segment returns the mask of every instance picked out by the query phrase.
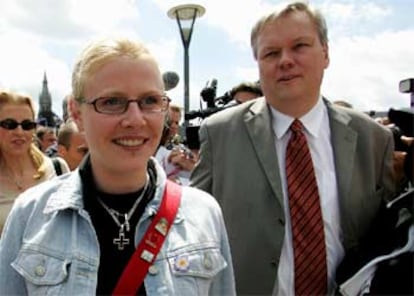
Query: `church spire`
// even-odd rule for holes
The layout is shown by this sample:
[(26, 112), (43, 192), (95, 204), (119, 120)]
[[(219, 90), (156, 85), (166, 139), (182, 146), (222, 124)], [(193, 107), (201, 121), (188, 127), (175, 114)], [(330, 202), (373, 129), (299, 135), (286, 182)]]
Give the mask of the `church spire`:
[(43, 84), (41, 93), (39, 97), (39, 104), (40, 108), (39, 113), (46, 111), (51, 111), (52, 103), (51, 97), (50, 93), (48, 89), (48, 83), (47, 79), (46, 70), (44, 73)]
[(39, 105), (38, 122), (42, 125), (53, 127), (57, 126), (59, 121), (60, 121), (59, 117), (52, 111), (52, 100), (51, 95), (48, 89), (48, 83), (47, 79), (46, 70), (44, 73), (42, 90), (39, 96)]

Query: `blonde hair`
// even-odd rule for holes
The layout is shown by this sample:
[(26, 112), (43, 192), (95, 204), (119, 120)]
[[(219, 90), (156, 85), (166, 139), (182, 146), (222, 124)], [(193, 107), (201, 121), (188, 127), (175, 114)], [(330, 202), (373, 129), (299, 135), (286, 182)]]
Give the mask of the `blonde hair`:
[(320, 11), (311, 7), (307, 3), (298, 1), (289, 4), (281, 10), (272, 12), (260, 18), (254, 26), (251, 32), (251, 45), (253, 52), (254, 58), (257, 59), (257, 41), (260, 34), (266, 25), (274, 22), (280, 18), (288, 15), (295, 12), (305, 12), (311, 19), (315, 26), (317, 30), (320, 41), (323, 45), (328, 45), (328, 31), (326, 21), (324, 17)]
[[(6, 105), (28, 105), (32, 113), (32, 120), (35, 120), (35, 112), (34, 103), (31, 97), (27, 95), (22, 94), (15, 92), (4, 90), (0, 90), (0, 110)], [(32, 177), (37, 180), (43, 177), (46, 171), (46, 165), (45, 158), (44, 154), (40, 151), (34, 142), (32, 142), (28, 151), (32, 161), (36, 169), (36, 174)], [(0, 158), (1, 160), (2, 154), (0, 149)]]
[(181, 115), (182, 109), (180, 106), (174, 104), (170, 104), (169, 107), (170, 111), (178, 113), (180, 113)]
[(123, 38), (115, 38), (113, 39), (108, 39), (98, 40), (91, 43), (82, 51), (75, 65), (72, 75), (72, 90), (74, 99), (80, 102), (83, 101), (83, 94), (86, 81), (104, 65), (116, 58), (125, 57), (135, 60), (139, 60), (145, 58), (151, 58), (157, 66), (158, 66), (154, 59), (146, 47), (142, 43)]

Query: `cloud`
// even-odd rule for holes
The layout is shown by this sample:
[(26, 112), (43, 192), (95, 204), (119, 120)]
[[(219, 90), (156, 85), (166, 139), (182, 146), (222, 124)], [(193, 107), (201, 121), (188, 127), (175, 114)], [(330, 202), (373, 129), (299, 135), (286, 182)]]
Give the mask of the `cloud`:
[(242, 2), (235, 0), (230, 0), (228, 1), (209, 1), (207, 5), (208, 9), (208, 15), (206, 15), (207, 22), (214, 27), (220, 28), (228, 34), (229, 40), (239, 46), (250, 46), (250, 32), (253, 26), (260, 16), (261, 16), (272, 9), (272, 5), (264, 2), (265, 1), (249, 0), (245, 0)]
[(151, 52), (155, 57), (159, 63), (161, 67), (161, 71), (170, 71), (174, 69), (176, 65), (174, 63), (174, 58), (177, 54), (177, 52), (181, 53), (182, 49), (181, 45), (176, 42), (175, 40), (162, 38), (156, 41), (158, 42), (150, 42), (145, 44)]
[(414, 61), (412, 50), (407, 44), (414, 44), (414, 30), (396, 31), (398, 32), (389, 31), (380, 33), (371, 37), (362, 36), (338, 38), (335, 42), (331, 42), (331, 64), (326, 74), (324, 85), (324, 93), (335, 99), (345, 99), (350, 101), (357, 109), (368, 110), (388, 110), (391, 106), (398, 107), (409, 107), (409, 99), (408, 95), (399, 93), (398, 89), (399, 81), (413, 75), (412, 68)]
[(2, 0), (0, 7), (2, 14), (4, 24), (15, 29), (40, 36), (46, 39), (52, 39), (67, 40), (73, 38), (78, 38), (103, 32), (111, 32), (123, 23), (137, 19), (139, 16), (133, 1), (123, 0), (107, 0), (103, 1), (95, 0), (45, 0), (41, 1), (23, 0)]
[(140, 19), (135, 1), (127, 0), (107, 0), (103, 1), (93, 0), (46, 0), (42, 1), (20, 0), (1, 0), (0, 5), (2, 16), (0, 23), (0, 44), (2, 44), (2, 53), (0, 60), (2, 67), (0, 74), (0, 86), (29, 93), (37, 101), (42, 85), (43, 73), (46, 71), (53, 102), (53, 108), (60, 116), (61, 112), (60, 107), (63, 97), (70, 92), (70, 80), (72, 63), (79, 52), (88, 40), (98, 38), (99, 36), (120, 35), (137, 38), (137, 33), (133, 28), (135, 23)]
[[(37, 100), (42, 84), (43, 72), (47, 71), (49, 87), (53, 100), (53, 109), (60, 113), (61, 99), (69, 92), (71, 69), (77, 55), (89, 39), (118, 34), (143, 40), (159, 61), (162, 71), (176, 71), (182, 77), (183, 57), (182, 46), (175, 23), (166, 16), (168, 9), (189, 1), (163, 0), (142, 1), (134, 0), (44, 0), (40, 1), (24, 0), (0, 0), (0, 41), (2, 45), (0, 87), (7, 87), (28, 92)], [(414, 62), (409, 46), (414, 40), (412, 25), (404, 15), (405, 10), (392, 1), (323, 0), (315, 0), (314, 4), (322, 10), (327, 17), (330, 34), (331, 64), (327, 71), (323, 87), (324, 94), (333, 99), (340, 98), (349, 99), (358, 109), (385, 109), (392, 105), (403, 106), (409, 103), (408, 95), (398, 93), (398, 81), (413, 76), (411, 66)], [(205, 85), (206, 80), (215, 77), (219, 79), (217, 95), (222, 94), (240, 81), (257, 79), (257, 67), (252, 57), (249, 42), (251, 28), (261, 15), (274, 9), (276, 1), (254, 0), (239, 1), (235, 0), (195, 0), (194, 3), (203, 5), (206, 9), (205, 15), (199, 20), (191, 47), (190, 83), (191, 99), (191, 109), (199, 109), (199, 92)], [(171, 93), (172, 99), (182, 106), (183, 90), (183, 76), (180, 83)]]
[[(228, 35), (230, 42), (245, 46), (245, 45), (250, 43), (250, 30), (257, 19), (273, 6), (265, 1), (255, 0), (245, 0), (241, 2), (238, 0), (228, 0), (224, 1), (216, 0), (195, 0), (190, 3), (201, 5), (205, 8), (205, 13), (202, 17), (204, 22), (206, 22), (210, 27), (217, 28), (223, 31)], [(188, 1), (162, 0), (153, 0), (162, 10), (166, 11), (175, 6), (188, 3)]]
[(362, 24), (358, 22), (369, 21), (371, 22), (376, 20), (381, 21), (384, 17), (388, 16), (392, 13), (392, 9), (386, 5), (382, 5), (372, 1), (363, 1), (365, 2), (357, 1), (338, 1), (324, 0), (316, 7), (322, 11), (322, 12), (326, 17), (336, 21), (336, 23), (341, 23), (343, 24), (351, 22), (351, 24), (355, 22), (359, 26)]
[(0, 63), (2, 66), (2, 70), (0, 73), (0, 86), (6, 88), (27, 93), (31, 95), (36, 102), (41, 89), (44, 70), (47, 72), (51, 88), (54, 95), (62, 96), (68, 91), (70, 84), (69, 85), (70, 70), (65, 62), (50, 55), (42, 46), (40, 41), (32, 36), (15, 32), (11, 32), (7, 34), (0, 35), (0, 44), (2, 44), (2, 55), (0, 55)]

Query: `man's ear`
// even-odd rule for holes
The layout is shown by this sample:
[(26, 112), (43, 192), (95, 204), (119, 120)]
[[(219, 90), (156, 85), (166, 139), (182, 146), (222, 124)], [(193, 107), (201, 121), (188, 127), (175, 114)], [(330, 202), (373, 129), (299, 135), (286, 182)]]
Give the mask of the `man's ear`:
[(60, 144), (58, 144), (57, 149), (58, 155), (61, 157), (65, 156), (65, 155), (67, 151), (66, 147)]
[(71, 96), (68, 101), (69, 113), (70, 118), (71, 118), (74, 120), (78, 127), (80, 131), (83, 131), (83, 125), (81, 113), (81, 103), (76, 100), (73, 96)]
[(325, 60), (325, 69), (328, 68), (330, 62), (329, 53), (329, 48), (328, 44), (324, 44), (323, 46), (323, 50), (325, 57), (324, 56)]

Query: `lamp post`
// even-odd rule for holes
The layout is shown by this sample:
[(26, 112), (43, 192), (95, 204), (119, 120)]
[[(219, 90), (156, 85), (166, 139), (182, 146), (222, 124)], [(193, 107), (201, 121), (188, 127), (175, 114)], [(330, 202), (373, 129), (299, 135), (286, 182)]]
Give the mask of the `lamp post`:
[[(171, 18), (176, 20), (180, 31), (180, 34), (184, 49), (184, 112), (187, 113), (189, 112), (189, 47), (193, 30), (194, 24), (197, 17), (201, 17), (205, 13), (205, 9), (203, 6), (195, 4), (185, 4), (176, 6), (168, 10), (167, 15)], [(188, 125), (188, 120), (184, 120), (184, 126), (187, 127)]]

